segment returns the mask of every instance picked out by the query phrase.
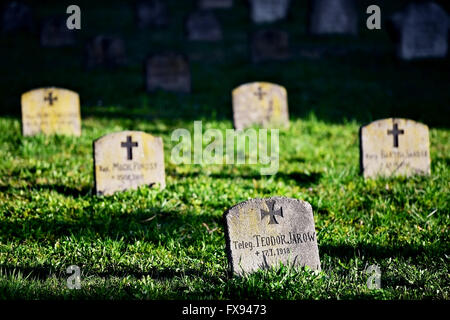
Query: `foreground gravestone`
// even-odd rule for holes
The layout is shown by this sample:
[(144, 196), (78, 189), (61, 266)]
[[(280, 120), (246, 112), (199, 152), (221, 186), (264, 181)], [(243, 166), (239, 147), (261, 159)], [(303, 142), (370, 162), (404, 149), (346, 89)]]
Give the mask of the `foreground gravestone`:
[(438, 5), (432, 2), (424, 2), (422, 3), (412, 3), (408, 5), (404, 11), (394, 15), (391, 20), (396, 35), (397, 45), (397, 54), (399, 58), (406, 60), (429, 58), (445, 58), (448, 51), (448, 37), (449, 21), (447, 13)]
[(146, 64), (146, 89), (150, 92), (160, 89), (166, 91), (174, 92), (189, 93), (191, 89), (191, 79), (189, 63), (185, 56), (177, 53), (165, 53), (154, 55), (148, 58)]
[(251, 12), (251, 18), (254, 23), (271, 23), (285, 18), (287, 14), (290, 2), (290, 0), (250, 0)]
[(75, 92), (65, 89), (51, 87), (32, 90), (23, 94), (21, 98), (22, 116), (22, 131), (24, 136), (30, 136), (42, 133), (47, 135), (54, 134), (74, 135), (79, 136), (81, 133), (81, 121), (79, 95)]
[(365, 178), (380, 176), (395, 176), (402, 175), (409, 176), (415, 174), (430, 174), (429, 130), (426, 125), (411, 120), (405, 119), (390, 118), (373, 122), (360, 128), (360, 156), (362, 173)]
[(106, 135), (93, 142), (94, 153), (95, 189), (97, 195), (110, 195), (117, 191), (123, 191), (129, 189), (134, 189), (140, 186), (145, 185), (151, 186), (158, 183), (161, 188), (165, 188), (164, 152), (162, 139), (140, 131), (124, 131)]
[(257, 63), (267, 61), (285, 60), (290, 57), (289, 40), (289, 36), (287, 32), (276, 30), (261, 30), (256, 32), (252, 35), (251, 44), (251, 59), (253, 63)]
[(254, 125), (261, 126), (265, 128), (270, 128), (289, 127), (289, 122), (287, 96), (287, 92), (285, 88), (275, 84), (264, 82), (255, 82), (242, 85), (234, 89), (232, 93), (234, 127), (238, 130), (247, 128)]
[(187, 36), (189, 40), (198, 41), (218, 41), (222, 39), (222, 30), (219, 22), (213, 13), (209, 11), (196, 11), (188, 16), (186, 23), (186, 30)]
[(139, 28), (156, 27), (162, 27), (168, 25), (168, 11), (167, 6), (165, 2), (161, 0), (146, 0), (144, 1), (138, 1), (135, 5), (135, 13), (137, 24)]
[(238, 275), (242, 275), (262, 269), (279, 266), (280, 263), (297, 267), (307, 266), (314, 270), (321, 270), (314, 220), (311, 205), (304, 201), (282, 197), (274, 197), (265, 199), (252, 199), (241, 203), (226, 211), (224, 215), (226, 235), (226, 245), (229, 264), (232, 272)]
[(203, 10), (216, 9), (227, 9), (232, 7), (233, 5), (233, 0), (199, 0), (198, 3), (198, 7)]
[(32, 31), (33, 23), (31, 7), (19, 2), (13, 1), (6, 4), (2, 9), (1, 24), (2, 22), (2, 31), (6, 33), (7, 32), (19, 31), (21, 30)]
[(75, 45), (76, 39), (74, 30), (68, 30), (66, 23), (66, 17), (54, 17), (46, 19), (43, 23), (41, 29), (40, 40), (41, 46), (46, 47), (58, 47), (71, 46)]
[(309, 30), (311, 34), (318, 35), (337, 34), (346, 35), (356, 35), (358, 31), (358, 18), (354, 0), (311, 0), (309, 11)]
[(106, 36), (96, 36), (87, 43), (86, 50), (86, 64), (88, 68), (99, 66), (114, 67), (125, 64), (126, 60), (126, 57), (124, 41), (120, 37)]

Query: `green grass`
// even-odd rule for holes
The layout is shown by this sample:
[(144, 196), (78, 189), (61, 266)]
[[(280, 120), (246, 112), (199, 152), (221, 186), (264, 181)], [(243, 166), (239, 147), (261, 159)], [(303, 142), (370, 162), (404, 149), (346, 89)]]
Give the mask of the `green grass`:
[[(177, 21), (168, 30), (146, 33), (134, 29), (131, 12), (121, 2), (111, 2), (107, 10), (99, 4), (86, 4), (86, 28), (79, 34), (82, 40), (100, 30), (124, 34), (129, 54), (128, 66), (115, 70), (84, 71), (81, 58), (82, 46), (64, 49), (40, 49), (34, 35), (1, 36), (1, 59), (5, 73), (0, 79), (1, 108), (0, 127), (0, 299), (396, 299), (450, 299), (449, 262), (449, 180), (449, 120), (446, 113), (450, 99), (449, 61), (404, 63), (394, 60), (392, 45), (384, 32), (364, 32), (356, 39), (335, 38), (314, 39), (304, 35), (302, 6), (297, 1), (291, 19), (276, 25), (291, 32), (291, 41), (294, 53), (291, 61), (250, 66), (246, 54), (246, 32), (256, 28), (247, 23), (246, 8), (240, 4), (231, 16), (225, 12), (218, 13), (225, 29), (225, 41), (215, 44), (188, 44), (181, 36), (181, 19), (189, 5), (174, 13)], [(280, 132), (280, 168), (276, 176), (264, 177), (254, 166), (175, 165), (170, 162), (171, 132), (178, 128), (193, 129), (193, 120), (203, 120), (204, 128), (231, 129), (231, 90), (240, 83), (264, 79), (284, 85), (288, 91), (291, 128)], [(323, 271), (318, 273), (281, 267), (240, 278), (228, 275), (222, 213), (232, 205), (251, 198), (276, 195), (298, 198), (310, 202), (313, 208)], [(142, 130), (164, 139), (167, 188), (162, 191), (145, 187), (107, 197), (93, 197), (92, 141), (105, 134), (127, 129)], [(432, 173), (429, 177), (364, 180), (359, 173), (358, 126), (370, 121), (391, 116), (400, 116), (424, 122), (430, 126)], [(22, 137), (20, 129), (20, 93), (44, 85), (55, 85), (79, 91), (82, 101), (83, 133), (80, 138), (53, 136)], [(180, 49), (191, 55), (193, 90), (192, 95), (176, 95), (160, 92), (148, 95), (143, 91), (142, 60), (153, 47)], [(345, 54), (312, 59), (298, 53), (303, 46), (347, 48)], [(365, 269), (372, 264), (378, 265), (382, 271), (381, 290), (368, 290)], [(73, 264), (81, 267), (81, 290), (69, 290), (66, 285), (66, 267)], [(39, 16), (65, 10), (65, 6), (37, 7)]]

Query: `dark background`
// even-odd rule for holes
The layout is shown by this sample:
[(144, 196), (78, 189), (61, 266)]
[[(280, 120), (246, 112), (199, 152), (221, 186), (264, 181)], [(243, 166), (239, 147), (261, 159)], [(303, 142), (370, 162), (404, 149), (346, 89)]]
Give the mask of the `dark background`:
[[(243, 83), (253, 81), (269, 81), (285, 86), (288, 91), (290, 117), (294, 119), (312, 114), (328, 122), (339, 123), (354, 119), (359, 122), (366, 122), (391, 116), (409, 118), (420, 121), (434, 127), (449, 127), (450, 92), (449, 59), (407, 62), (399, 61), (395, 56), (395, 46), (385, 25), (390, 15), (403, 7), (409, 1), (358, 1), (359, 23), (359, 35), (355, 37), (334, 36), (320, 37), (307, 35), (307, 1), (293, 0), (287, 20), (271, 24), (255, 25), (250, 20), (248, 2), (235, 0), (233, 8), (214, 11), (222, 25), (224, 37), (222, 41), (209, 43), (189, 42), (185, 37), (183, 24), (187, 15), (196, 8), (196, 1), (168, 1), (170, 24), (164, 28), (139, 29), (135, 23), (132, 1), (23, 1), (32, 7), (35, 25), (32, 33), (24, 32), (1, 35), (0, 42), (0, 115), (19, 118), (20, 114), (20, 96), (24, 92), (37, 87), (56, 86), (78, 91), (81, 98), (83, 116), (134, 118), (143, 116), (149, 119), (231, 119), (231, 89)], [(167, 50), (183, 52), (190, 58), (192, 78), (192, 93), (187, 95), (158, 92), (149, 94), (144, 91), (143, 65), (145, 57), (152, 53)], [(72, 3), (81, 7), (81, 30), (77, 30), (77, 46), (65, 48), (42, 48), (39, 43), (39, 27), (43, 18), (58, 15), (69, 17), (65, 10)], [(289, 31), (292, 57), (289, 61), (251, 64), (248, 47), (248, 37), (254, 30), (273, 28)], [(122, 36), (125, 42), (128, 62), (125, 66), (113, 69), (103, 68), (88, 70), (84, 65), (84, 47), (89, 38), (99, 34)], [(366, 9), (369, 4), (378, 4), (382, 11), (382, 30), (369, 30), (365, 27), (367, 16)], [(449, 1), (438, 1), (448, 12)]]

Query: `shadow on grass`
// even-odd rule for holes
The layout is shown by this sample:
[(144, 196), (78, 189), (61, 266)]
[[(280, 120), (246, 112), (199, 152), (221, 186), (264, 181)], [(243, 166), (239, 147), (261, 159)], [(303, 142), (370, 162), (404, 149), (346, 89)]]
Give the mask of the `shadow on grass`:
[[(269, 178), (272, 176), (264, 176), (259, 173), (255, 172), (250, 173), (232, 172), (225, 172), (206, 174), (196, 171), (194, 172), (180, 173), (174, 172), (168, 173), (175, 178), (195, 178), (204, 175), (216, 179), (239, 179), (237, 178), (252, 180), (260, 180), (265, 177)], [(315, 184), (317, 184), (323, 174), (319, 172), (306, 173), (300, 172), (283, 173), (285, 172), (279, 172), (274, 175), (274, 180), (282, 180), (286, 183), (294, 182), (299, 185), (306, 187)]]

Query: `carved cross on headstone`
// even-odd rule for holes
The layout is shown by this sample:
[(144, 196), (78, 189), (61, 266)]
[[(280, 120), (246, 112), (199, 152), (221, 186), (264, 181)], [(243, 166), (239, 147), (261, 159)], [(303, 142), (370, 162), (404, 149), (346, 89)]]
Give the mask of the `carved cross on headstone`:
[(51, 96), (53, 95), (53, 92), (49, 92), (48, 97), (44, 97), (44, 101), (48, 101), (50, 105), (53, 105), (53, 102), (59, 99), (56, 97)]
[(388, 130), (387, 134), (389, 135), (393, 135), (393, 139), (394, 147), (397, 148), (398, 148), (399, 145), (398, 140), (398, 136), (404, 134), (404, 130), (402, 129), (399, 130), (398, 128), (398, 124), (394, 124), (393, 126), (393, 130)]
[(263, 92), (261, 88), (262, 87), (258, 87), (257, 93), (256, 91), (255, 93), (253, 94), (257, 96), (259, 100), (263, 100), (261, 99), (268, 93)]
[(138, 146), (138, 143), (136, 142), (132, 142), (132, 138), (131, 136), (127, 136), (127, 141), (121, 143), (121, 147), (126, 148), (127, 148), (127, 158), (128, 160), (132, 160), (133, 159), (132, 148)]
[(275, 201), (266, 201), (266, 205), (268, 206), (269, 210), (270, 211), (266, 211), (262, 209), (260, 209), (261, 213), (261, 221), (265, 216), (269, 215), (270, 219), (269, 220), (269, 224), (278, 224), (278, 222), (275, 217), (276, 216), (278, 216), (283, 217), (283, 213), (282, 208), (279, 209), (275, 211), (274, 210)]

